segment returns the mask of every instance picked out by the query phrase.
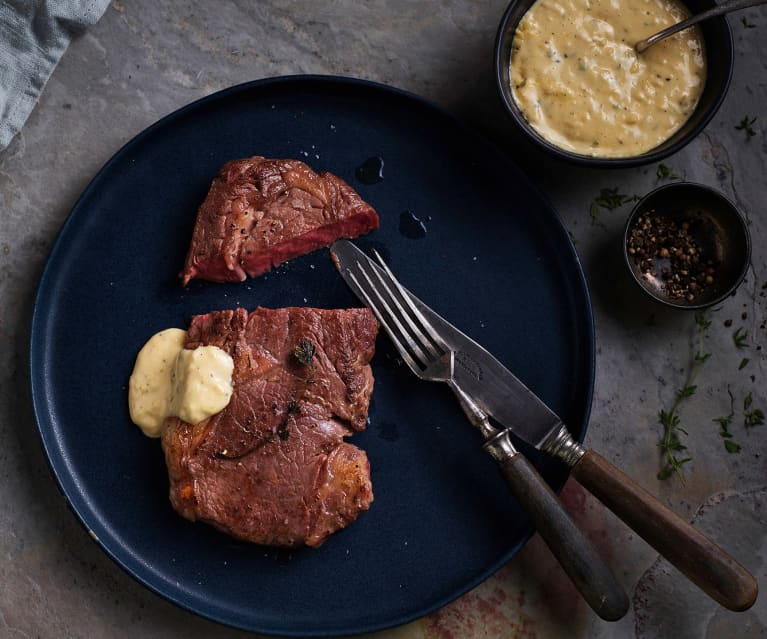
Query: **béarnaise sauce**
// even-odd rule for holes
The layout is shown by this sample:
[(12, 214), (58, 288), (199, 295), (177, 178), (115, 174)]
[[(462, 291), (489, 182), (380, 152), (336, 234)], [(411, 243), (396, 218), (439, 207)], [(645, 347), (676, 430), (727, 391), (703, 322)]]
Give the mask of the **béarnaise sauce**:
[(638, 56), (634, 49), (636, 42), (689, 15), (685, 7), (674, 0), (537, 0), (521, 20), (513, 37), (510, 65), (510, 80), (513, 98), (529, 123), (540, 135), (558, 147), (582, 155), (611, 158), (639, 155), (658, 146), (676, 132), (694, 111), (704, 88), (706, 73), (706, 60), (702, 35), (698, 27), (693, 27), (657, 43)]
[(216, 346), (200, 346), (194, 349), (185, 349), (187, 334), (182, 329), (171, 328), (159, 332), (150, 338), (139, 352), (129, 382), (129, 395), (128, 400), (131, 419), (148, 437), (160, 437), (167, 416), (176, 416), (188, 423), (196, 424), (221, 411), (229, 404), (233, 390), (232, 383), (233, 361), (230, 355)]

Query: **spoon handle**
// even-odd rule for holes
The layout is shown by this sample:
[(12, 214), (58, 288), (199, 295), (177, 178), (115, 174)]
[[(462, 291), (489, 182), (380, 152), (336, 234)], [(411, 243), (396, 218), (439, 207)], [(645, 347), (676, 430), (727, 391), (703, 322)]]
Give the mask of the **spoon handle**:
[(641, 53), (656, 42), (696, 24), (706, 19), (750, 7), (767, 3), (767, 0), (728, 0), (715, 7), (677, 23), (651, 36), (636, 43), (635, 47), (636, 53)]

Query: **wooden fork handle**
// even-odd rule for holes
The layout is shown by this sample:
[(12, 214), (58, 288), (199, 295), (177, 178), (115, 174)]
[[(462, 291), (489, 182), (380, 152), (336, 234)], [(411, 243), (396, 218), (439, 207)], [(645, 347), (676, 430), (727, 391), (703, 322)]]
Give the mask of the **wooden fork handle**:
[(516, 452), (508, 441), (510, 447), (503, 447), (504, 439), (508, 440), (508, 431), (504, 431), (485, 444), (485, 448), (499, 462), (502, 473), (510, 489), (534, 524), (536, 529), (580, 593), (596, 613), (605, 620), (616, 621), (626, 614), (629, 604), (628, 598), (608, 567), (589, 541), (568, 515), (559, 499), (523, 454)]

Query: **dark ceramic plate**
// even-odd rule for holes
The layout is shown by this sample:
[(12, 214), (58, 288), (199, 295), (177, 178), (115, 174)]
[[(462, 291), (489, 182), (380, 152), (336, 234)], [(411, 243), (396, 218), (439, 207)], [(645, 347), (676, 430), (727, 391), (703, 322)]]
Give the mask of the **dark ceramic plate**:
[[(398, 361), (382, 336), (373, 365), (376, 383), (368, 430), (352, 439), (369, 454), (376, 499), (370, 511), (317, 549), (286, 552), (237, 542), (203, 524), (192, 524), (174, 513), (167, 499), (167, 479), (160, 447), (129, 422), (125, 387), (137, 352), (147, 338), (164, 327), (185, 327), (193, 314), (230, 307), (287, 306), (349, 307), (359, 305), (335, 272), (326, 249), (298, 259), (263, 277), (236, 286), (197, 282), (183, 290), (177, 281), (198, 207), (220, 165), (230, 159), (257, 154), (297, 158), (345, 178), (380, 212), (382, 228), (358, 243), (378, 247), (405, 285), (491, 350), (568, 421), (577, 438), (585, 433), (593, 386), (594, 344), (590, 304), (581, 268), (567, 234), (555, 214), (507, 157), (432, 105), (406, 93), (362, 81), (324, 77), (288, 77), (249, 83), (209, 96), (166, 117), (130, 142), (101, 170), (76, 204), (53, 248), (39, 287), (32, 326), (31, 370), (33, 401), (42, 441), (54, 473), (73, 510), (105, 551), (135, 578), (164, 597), (196, 613), (233, 626), (265, 633), (322, 636), (370, 631), (406, 622), (439, 608), (485, 579), (518, 551), (532, 532), (529, 521), (509, 494), (498, 471), (446, 387), (419, 382)], [(384, 159), (383, 181), (366, 186), (355, 177), (356, 168), (375, 155)], [(561, 488), (567, 473), (558, 462), (533, 457), (539, 469), (554, 488)]]

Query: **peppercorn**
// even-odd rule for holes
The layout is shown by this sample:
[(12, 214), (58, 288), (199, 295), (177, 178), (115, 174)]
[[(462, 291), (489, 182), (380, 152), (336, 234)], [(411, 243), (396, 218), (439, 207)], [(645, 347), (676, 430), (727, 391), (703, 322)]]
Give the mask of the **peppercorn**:
[(658, 269), (664, 292), (671, 299), (685, 300), (692, 303), (710, 287), (715, 283), (718, 264), (708, 257), (696, 240), (694, 234), (696, 226), (694, 217), (678, 221), (660, 214), (652, 208), (639, 216), (630, 231), (627, 243), (627, 251), (642, 273), (646, 275)]

